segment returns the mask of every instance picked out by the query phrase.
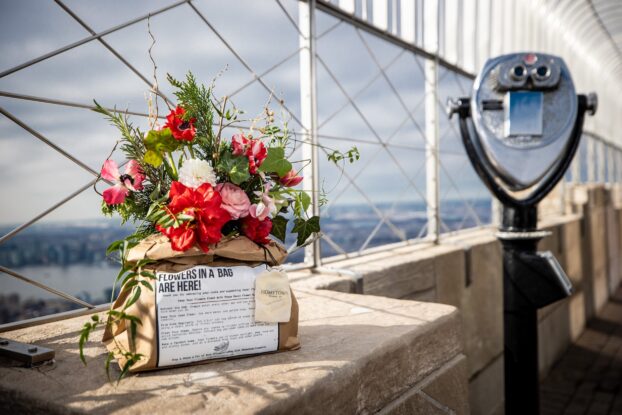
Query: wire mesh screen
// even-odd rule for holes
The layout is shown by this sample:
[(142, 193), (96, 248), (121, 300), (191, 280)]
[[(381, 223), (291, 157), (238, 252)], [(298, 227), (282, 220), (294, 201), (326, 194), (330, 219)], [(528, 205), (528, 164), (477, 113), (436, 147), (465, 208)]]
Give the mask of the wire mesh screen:
[(360, 150), (361, 161), (342, 172), (329, 162), (321, 162), (320, 167), (322, 187), (329, 192), (329, 203), (322, 208), (322, 218), (325, 235), (322, 246), (323, 256), (359, 253), (371, 247), (423, 237), (426, 233), (426, 208), (424, 106), (424, 79), (422, 59), (410, 52), (323, 13), (318, 13), (318, 26), (328, 28), (319, 35), (317, 50), (318, 82), (318, 141), (324, 146), (345, 150), (354, 144)]
[[(94, 99), (104, 106), (133, 112), (135, 124), (145, 126), (146, 92), (152, 84), (154, 68), (148, 54), (152, 41), (148, 31), (148, 23), (156, 42), (152, 50), (162, 91), (166, 97), (172, 97), (172, 90), (165, 80), (167, 72), (181, 79), (189, 68), (202, 82), (209, 83), (219, 73), (216, 96), (228, 96), (239, 107), (260, 112), (271, 93), (275, 100), (283, 100), (283, 114), (292, 129), (300, 130), (300, 115), (298, 2), (293, 0), (261, 2), (249, 1), (221, 2), (215, 1), (168, 1), (151, 2), (95, 1), (18, 2), (4, 8), (1, 18), (2, 50), (5, 57), (0, 68), (0, 133), (2, 143), (0, 158), (4, 192), (11, 195), (12, 202), (0, 205), (0, 287), (0, 323), (49, 314), (110, 301), (112, 281), (118, 266), (104, 257), (107, 244), (132, 232), (116, 219), (99, 216), (101, 199), (92, 189), (95, 177), (119, 134), (97, 114), (89, 110)], [(161, 113), (167, 110), (161, 101)]]
[[(457, 125), (446, 117), (440, 117), (439, 146), (440, 190), (440, 204), (441, 232), (451, 232), (473, 227), (491, 224), (491, 213), (492, 199), (490, 194), (477, 175), (466, 154)], [(472, 80), (448, 70), (444, 69), (439, 72), (439, 111), (444, 111), (444, 104), (449, 97), (471, 96)]]
[[(41, 1), (4, 4), (0, 19), (0, 143), (0, 168), (4, 201), (0, 206), (0, 324), (109, 302), (117, 266), (104, 256), (106, 244), (130, 233), (130, 228), (99, 214), (101, 199), (92, 189), (101, 165), (116, 141), (118, 132), (91, 110), (93, 98), (106, 107), (129, 111), (137, 125), (146, 126), (146, 92), (153, 84), (154, 69), (148, 50), (152, 47), (161, 92), (170, 99), (173, 91), (164, 79), (167, 72), (181, 79), (189, 68), (206, 84), (219, 74), (215, 95), (229, 97), (237, 106), (251, 112), (261, 110), (269, 96), (283, 101), (282, 115), (300, 142), (306, 142), (311, 132), (303, 122), (308, 101), (302, 89), (310, 73), (301, 56), (310, 49), (302, 11), (314, 2), (291, 0), (181, 0), (161, 0), (145, 2), (78, 0)], [(437, 238), (436, 225), (444, 233), (491, 224), (491, 198), (468, 162), (456, 126), (444, 114), (445, 98), (470, 95), (471, 81), (464, 70), (445, 62), (433, 77), (425, 65), (440, 58), (422, 50), (433, 38), (423, 24), (427, 20), (421, 0), (411, 10), (408, 2), (357, 2), (318, 2), (314, 22), (315, 108), (318, 114), (314, 131), (318, 152), (319, 185), (311, 191), (327, 194), (328, 202), (321, 207), (322, 224), (321, 261), (363, 254), (373, 249)], [(592, 136), (583, 141), (577, 160), (577, 174), (567, 177), (573, 181), (619, 180), (621, 151)], [(334, 149), (345, 151), (356, 145), (361, 160), (342, 171), (325, 158)], [(446, 34), (451, 25), (439, 21), (441, 52), (448, 55), (453, 37)], [(438, 169), (438, 182), (429, 177), (430, 163)], [(292, 262), (303, 262), (303, 251), (290, 256)], [(437, 116), (438, 128), (430, 128), (431, 115)], [(302, 143), (293, 158), (303, 158)], [(352, 5), (346, 13), (337, 8)], [(432, 92), (436, 102), (426, 100)]]

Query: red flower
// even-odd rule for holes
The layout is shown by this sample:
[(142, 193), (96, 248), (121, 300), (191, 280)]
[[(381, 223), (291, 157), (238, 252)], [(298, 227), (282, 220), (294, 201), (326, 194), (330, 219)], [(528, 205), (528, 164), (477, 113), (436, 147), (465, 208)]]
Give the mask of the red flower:
[(233, 135), (232, 140), (233, 155), (238, 156), (242, 155), (245, 153), (247, 145), (248, 145), (249, 141), (244, 135), (240, 134), (235, 134), (237, 135)]
[(303, 180), (303, 176), (298, 176), (295, 170), (290, 170), (287, 174), (279, 179), (279, 182), (283, 185), (287, 187), (293, 187), (298, 185)]
[(205, 183), (196, 189), (189, 188), (176, 181), (171, 184), (169, 195), (170, 201), (167, 207), (171, 213), (176, 215), (182, 213), (195, 217), (191, 221), (182, 223), (178, 228), (173, 227), (163, 228), (157, 224), (156, 228), (170, 239), (172, 248), (177, 251), (186, 251), (197, 243), (204, 252), (209, 252), (209, 244), (218, 243), (222, 237), (221, 229), (231, 218), (228, 212), (221, 207), (222, 200), (220, 195), (209, 183)]
[(178, 106), (166, 116), (167, 121), (162, 128), (168, 127), (171, 131), (174, 138), (178, 140), (191, 141), (194, 139), (196, 132), (194, 124), (197, 120), (193, 118), (184, 121), (183, 116), (186, 112), (182, 107)]
[(272, 228), (272, 221), (268, 218), (263, 219), (265, 220), (260, 220), (249, 215), (241, 219), (241, 229), (245, 236), (246, 236), (253, 241), (262, 244), (267, 244), (271, 241), (268, 237)]
[(233, 155), (237, 156), (244, 155), (249, 159), (249, 172), (252, 174), (256, 174), (258, 169), (261, 165), (267, 156), (267, 151), (262, 141), (255, 139), (249, 139), (240, 134), (236, 134), (232, 138)]
[(194, 229), (187, 224), (185, 224), (177, 228), (172, 227), (164, 228), (157, 224), (155, 228), (170, 239), (172, 248), (176, 251), (185, 251), (189, 249), (194, 245), (196, 241), (196, 237)]
[(263, 143), (259, 140), (251, 140), (248, 147), (246, 154), (248, 158), (249, 162), (249, 172), (256, 175), (258, 167), (260, 167), (264, 160), (267, 156), (267, 151)]

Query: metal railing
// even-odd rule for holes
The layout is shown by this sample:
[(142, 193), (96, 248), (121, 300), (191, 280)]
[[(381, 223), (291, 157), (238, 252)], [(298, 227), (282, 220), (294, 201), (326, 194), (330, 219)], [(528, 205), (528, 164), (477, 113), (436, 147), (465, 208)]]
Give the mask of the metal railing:
[[(298, 40), (296, 47), (278, 53), (278, 58), (259, 71), (218, 26), (199, 0), (179, 1), (100, 31), (94, 30), (83, 16), (59, 0), (54, 0), (58, 8), (87, 32), (87, 36), (0, 72), (0, 80), (53, 59), (60, 59), (69, 52), (96, 43), (150, 89), (154, 82), (114, 39), (152, 18), (184, 13), (185, 24), (200, 25), (228, 55), (224, 60), (236, 63), (250, 78), (225, 94), (244, 102), (244, 94), (256, 88), (255, 94), (271, 94), (275, 89), (272, 77), (295, 64), (298, 76), (292, 89), (299, 98), (282, 103), (300, 143), (300, 155), (312, 162), (304, 169), (305, 183), (313, 199), (310, 213), (323, 215), (324, 236), (306, 249), (303, 264), (307, 267), (318, 267), (341, 259), (399, 246), (437, 242), (445, 235), (462, 229), (489, 226), (492, 218), (490, 197), (477, 178), (464, 152), (455, 125), (447, 121), (443, 105), (448, 96), (469, 95), (474, 75), (446, 58), (449, 39), (440, 18), (449, 12), (446, 1), (434, 2), (435, 8), (420, 1), (318, 1), (275, 0), (261, 4), (275, 6), (273, 12)], [(587, 180), (618, 181), (622, 178), (622, 150), (587, 132), (589, 138), (587, 167), (573, 166), (572, 180), (578, 180), (585, 169)], [(1, 105), (0, 112), (7, 120), (92, 176), (97, 176), (97, 170), (74, 154), (71, 147), (62, 146)], [(95, 182), (93, 178), (0, 237), (1, 246), (88, 191)], [(90, 110), (93, 105), (61, 97), (41, 96), (23, 91), (0, 90), (0, 96), (12, 102), (37, 103), (42, 110), (54, 107)], [(0, 263), (1, 278), (15, 278), (54, 294), (80, 307), (95, 309), (95, 305)], [(342, 171), (336, 170), (323, 160), (328, 148), (352, 146), (359, 146), (362, 158), (359, 163)], [(334, 186), (329, 203), (320, 208), (319, 196), (327, 182)], [(347, 64), (356, 55), (364, 64), (357, 68)], [(134, 116), (145, 117), (145, 112), (127, 111)], [(423, 21), (439, 22), (433, 27)]]

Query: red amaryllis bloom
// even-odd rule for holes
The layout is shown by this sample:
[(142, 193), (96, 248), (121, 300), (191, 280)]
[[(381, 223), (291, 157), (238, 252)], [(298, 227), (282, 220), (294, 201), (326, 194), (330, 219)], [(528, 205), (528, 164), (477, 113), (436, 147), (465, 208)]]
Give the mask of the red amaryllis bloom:
[(101, 177), (114, 183), (113, 187), (106, 189), (103, 193), (104, 201), (109, 205), (115, 205), (124, 203), (125, 199), (128, 195), (130, 191), (138, 191), (143, 189), (142, 183), (145, 177), (138, 162), (134, 160), (130, 160), (126, 166), (124, 174), (120, 174), (118, 166), (116, 162), (109, 159), (104, 162), (101, 172)]
[(267, 151), (262, 141), (255, 139), (249, 139), (240, 134), (232, 136), (232, 142), (233, 154), (237, 156), (244, 155), (249, 159), (249, 172), (252, 174), (256, 174), (258, 169), (261, 165), (267, 156)]
[(176, 228), (172, 227), (164, 228), (157, 224), (156, 228), (170, 239), (172, 248), (177, 251), (186, 251), (197, 243), (204, 252), (209, 252), (209, 244), (218, 243), (222, 237), (221, 229), (231, 218), (228, 212), (221, 207), (222, 200), (220, 195), (209, 183), (205, 183), (196, 189), (186, 187), (182, 183), (174, 181), (171, 185), (169, 196), (170, 201), (167, 207), (171, 213), (176, 215), (182, 213), (194, 217), (191, 221), (185, 222)]
[(279, 182), (283, 185), (287, 187), (292, 187), (296, 186), (302, 182), (303, 178), (302, 176), (298, 176), (295, 170), (290, 170), (287, 174), (279, 179)]
[(249, 215), (241, 220), (241, 229), (245, 236), (257, 243), (263, 244), (267, 244), (271, 241), (268, 236), (272, 228), (272, 221), (268, 218), (260, 220)]
[(178, 140), (191, 141), (194, 139), (196, 132), (194, 124), (197, 120), (194, 118), (187, 120), (182, 119), (186, 111), (182, 107), (178, 106), (166, 116), (167, 121), (164, 125), (164, 128), (168, 127), (171, 131), (174, 138)]

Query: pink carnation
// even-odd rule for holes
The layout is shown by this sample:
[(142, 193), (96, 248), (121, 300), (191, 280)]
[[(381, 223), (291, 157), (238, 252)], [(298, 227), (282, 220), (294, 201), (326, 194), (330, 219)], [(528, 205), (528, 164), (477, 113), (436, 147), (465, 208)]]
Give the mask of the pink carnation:
[(221, 207), (228, 212), (233, 220), (245, 217), (248, 215), (250, 206), (251, 204), (249, 199), (245, 192), (239, 187), (231, 183), (221, 183), (217, 185), (216, 189), (220, 194), (222, 199), (222, 203)]

